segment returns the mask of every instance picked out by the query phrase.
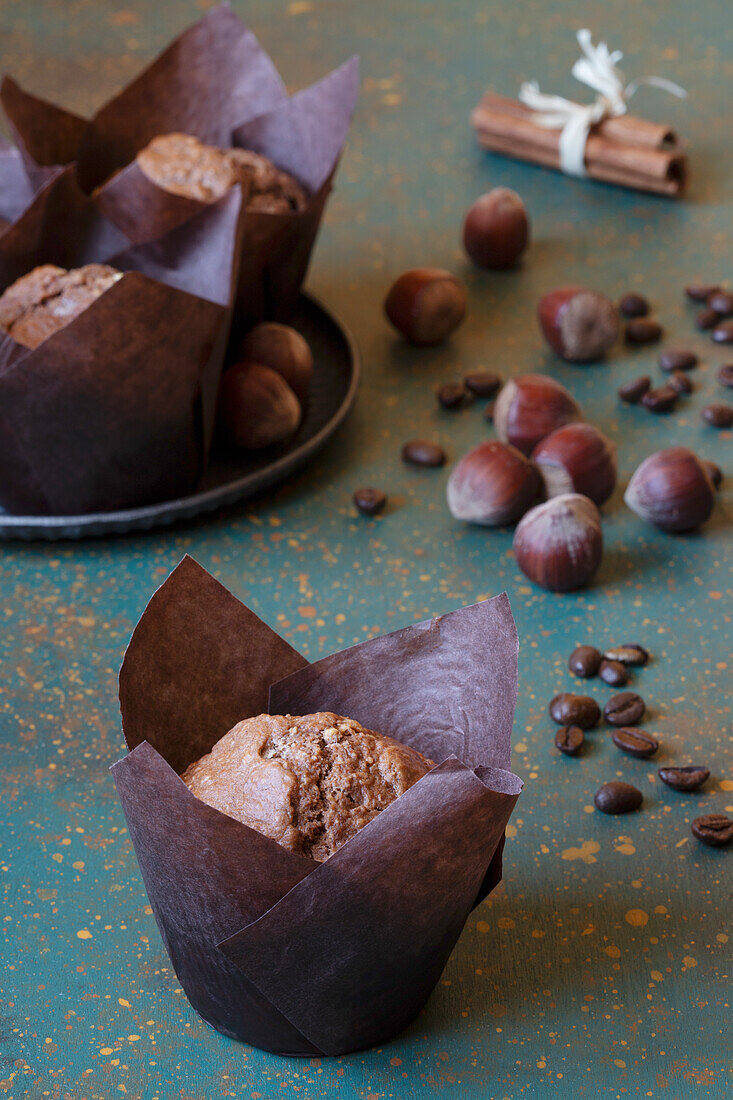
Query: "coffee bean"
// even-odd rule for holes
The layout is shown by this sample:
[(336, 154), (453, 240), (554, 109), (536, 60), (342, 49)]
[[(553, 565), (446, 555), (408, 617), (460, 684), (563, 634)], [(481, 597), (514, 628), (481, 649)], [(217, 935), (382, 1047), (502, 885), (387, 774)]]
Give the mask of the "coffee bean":
[(484, 419), (488, 422), (493, 423), (494, 415), (495, 402), (491, 401), (486, 406), (484, 412)]
[(644, 318), (630, 321), (626, 324), (625, 331), (625, 337), (626, 343), (634, 345), (640, 345), (658, 342), (662, 338), (663, 332), (661, 325), (657, 322), (649, 319)]
[(655, 738), (641, 730), (633, 728), (624, 727), (613, 731), (612, 736), (613, 743), (623, 751), (635, 757), (642, 758), (649, 758), (657, 752), (659, 744)]
[(584, 678), (593, 677), (598, 670), (601, 660), (601, 654), (595, 647), (587, 645), (580, 645), (572, 653), (569, 659), (568, 666), (571, 672)]
[(582, 729), (578, 726), (563, 726), (558, 729), (555, 736), (555, 745), (560, 752), (567, 755), (574, 756), (579, 753), (584, 743), (584, 734)]
[(604, 659), (600, 662), (599, 673), (600, 677), (603, 681), (611, 686), (622, 686), (626, 684), (630, 678), (630, 674), (626, 666), (622, 662), (611, 660)]
[(451, 410), (459, 408), (463, 404), (466, 397), (466, 391), (462, 383), (447, 383), (439, 387), (436, 394), (438, 402), (443, 408)]
[(619, 309), (624, 318), (631, 319), (645, 317), (649, 314), (650, 308), (648, 300), (643, 296), (634, 292), (624, 295), (619, 302)]
[(600, 709), (596, 701), (591, 697), (567, 693), (562, 693), (555, 696), (550, 702), (549, 709), (552, 718), (558, 725), (576, 725), (587, 731), (596, 726), (600, 719)]
[(718, 314), (713, 310), (709, 308), (705, 308), (698, 313), (695, 318), (695, 322), (698, 329), (702, 331), (706, 331), (717, 325), (720, 319)]
[(717, 381), (723, 386), (727, 388), (733, 388), (733, 363), (721, 365), (717, 373)]
[(691, 829), (694, 836), (707, 845), (715, 847), (725, 846), (733, 840), (733, 820), (722, 814), (713, 813), (696, 818), (692, 823)]
[(625, 383), (618, 389), (618, 395), (625, 403), (637, 404), (651, 387), (651, 378), (648, 376), (642, 376), (638, 378)]
[(709, 778), (710, 772), (707, 767), (699, 765), (676, 767), (672, 766), (660, 768), (657, 773), (664, 783), (677, 791), (690, 792), (698, 790)]
[(617, 727), (635, 725), (641, 720), (645, 712), (645, 704), (641, 696), (629, 691), (616, 694), (609, 699), (604, 708), (604, 714), (606, 721)]
[(723, 474), (721, 468), (714, 463), (708, 460), (702, 460), (702, 464), (711, 480), (715, 489), (719, 488), (723, 479)]
[(711, 334), (711, 337), (715, 343), (723, 345), (733, 344), (733, 320), (728, 320), (714, 328)]
[(616, 661), (628, 666), (634, 667), (638, 667), (646, 665), (649, 659), (649, 654), (643, 647), (635, 643), (629, 643), (621, 645), (614, 646), (607, 650), (603, 656), (609, 661)]
[(488, 371), (479, 371), (466, 374), (463, 379), (465, 387), (477, 397), (482, 398), (486, 398), (493, 397), (499, 389), (502, 383), (502, 376), (496, 372)]
[(407, 442), (402, 448), (402, 460), (409, 464), (424, 467), (439, 467), (444, 465), (446, 461), (446, 454), (440, 446), (430, 441), (417, 439)]
[(661, 369), (666, 372), (671, 372), (677, 370), (685, 371), (693, 369), (698, 365), (698, 357), (690, 350), (678, 348), (670, 348), (661, 352), (658, 357), (658, 363)]
[(619, 781), (611, 781), (602, 785), (597, 791), (594, 797), (594, 802), (598, 810), (607, 814), (620, 814), (638, 810), (642, 803), (642, 792), (630, 784)]
[(706, 301), (707, 306), (713, 310), (722, 317), (728, 317), (733, 315), (733, 293), (718, 289), (709, 296)]
[(719, 288), (717, 284), (694, 283), (685, 287), (685, 293), (687, 297), (694, 301), (707, 301), (711, 294), (714, 294)]
[(665, 384), (644, 394), (641, 400), (642, 405), (650, 411), (656, 414), (663, 414), (672, 410), (676, 403), (678, 398), (678, 393), (671, 385)]
[(384, 509), (386, 504), (387, 498), (383, 491), (375, 488), (364, 487), (356, 490), (353, 495), (353, 501), (357, 509), (363, 514), (369, 516), (373, 516), (381, 513)]
[(681, 371), (675, 370), (670, 374), (668, 383), (679, 395), (688, 395), (693, 392), (693, 387), (692, 383), (687, 375)]
[(705, 406), (701, 411), (701, 417), (705, 422), (713, 427), (720, 429), (726, 429), (733, 426), (733, 406), (722, 403), (715, 403)]

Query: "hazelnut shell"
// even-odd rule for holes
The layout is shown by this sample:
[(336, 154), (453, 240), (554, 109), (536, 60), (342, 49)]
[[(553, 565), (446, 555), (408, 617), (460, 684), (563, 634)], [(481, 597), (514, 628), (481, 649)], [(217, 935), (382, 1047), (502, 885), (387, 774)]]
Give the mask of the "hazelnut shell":
[(674, 446), (655, 453), (643, 461), (632, 476), (624, 497), (626, 504), (642, 518), (668, 532), (680, 533), (696, 529), (708, 519), (713, 509), (715, 492), (713, 484), (704, 465), (691, 450), (682, 446)]
[(296, 395), (301, 403), (305, 402), (313, 373), (314, 365), (311, 349), (304, 337), (292, 327), (275, 322), (264, 322), (255, 326), (244, 338), (239, 348), (238, 359), (242, 361), (259, 363), (279, 373), (285, 380)]
[(547, 496), (552, 497), (567, 493), (581, 493), (600, 506), (612, 493), (616, 483), (617, 469), (615, 445), (593, 425), (581, 422), (568, 424), (556, 430), (539, 443), (532, 453), (532, 460), (536, 464), (544, 483)]
[(260, 449), (285, 440), (295, 432), (301, 420), (301, 407), (297, 397), (279, 373), (261, 364), (241, 362), (228, 369), (222, 377), (219, 394), (218, 413), (219, 423), (226, 439), (233, 446), (246, 449)]
[(603, 543), (600, 516), (594, 502), (579, 494), (566, 494), (551, 499), (531, 509), (520, 522), (515, 533), (513, 546), (517, 563), (528, 578), (544, 588), (558, 592), (574, 591), (585, 586), (598, 569), (602, 559)]
[(449, 508), (454, 518), (487, 526), (499, 526), (515, 522), (524, 514), (537, 498), (540, 486), (540, 478), (533, 464), (513, 446), (496, 441), (488, 441), (478, 445), (461, 458), (452, 471), (447, 484), (447, 499)]
[(466, 215), (463, 228), (463, 243), (468, 256), (480, 267), (497, 270), (507, 269), (514, 266), (527, 246), (529, 239), (529, 221), (524, 203), (517, 193), (505, 187), (497, 187), (482, 196), (471, 206)]
[(526, 455), (530, 455), (535, 447), (552, 432), (564, 425), (581, 419), (580, 406), (565, 388), (549, 376), (538, 374), (525, 374), (509, 380), (501, 390), (495, 403), (493, 419), (499, 439), (516, 447)]
[(602, 358), (616, 340), (619, 332), (619, 317), (617, 309), (613, 302), (601, 293), (578, 286), (572, 285), (559, 288), (543, 296), (538, 307), (538, 317), (541, 329), (550, 347), (565, 359), (574, 362), (588, 362)]
[(465, 317), (467, 301), (467, 293), (465, 285), (449, 271), (436, 268), (415, 268), (405, 272), (392, 284), (385, 301), (385, 312), (392, 325), (409, 341), (419, 346), (433, 346), (441, 343), (455, 330)]

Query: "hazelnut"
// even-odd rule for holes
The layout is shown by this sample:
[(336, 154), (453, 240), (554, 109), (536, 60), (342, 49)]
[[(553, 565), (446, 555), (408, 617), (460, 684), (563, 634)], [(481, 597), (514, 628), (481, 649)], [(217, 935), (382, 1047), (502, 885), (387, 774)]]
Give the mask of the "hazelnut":
[(463, 243), (468, 256), (480, 267), (499, 270), (510, 268), (515, 264), (527, 246), (529, 238), (529, 221), (525, 205), (517, 193), (505, 187), (497, 187), (482, 196), (471, 206), (466, 215), (463, 228)]
[(568, 424), (556, 430), (539, 443), (532, 453), (532, 460), (537, 466), (544, 482), (547, 496), (553, 497), (566, 493), (580, 493), (600, 506), (611, 494), (615, 486), (617, 470), (615, 445), (593, 425), (581, 422)]
[(440, 344), (455, 330), (465, 317), (467, 301), (467, 293), (465, 285), (449, 271), (435, 268), (415, 268), (405, 272), (394, 282), (387, 295), (384, 306), (387, 317), (395, 328), (411, 343), (421, 346), (430, 346)]
[(467, 453), (454, 467), (447, 484), (447, 499), (449, 508), (454, 518), (488, 526), (499, 526), (512, 523), (519, 519), (537, 498), (540, 482), (536, 469), (520, 451), (510, 445), (495, 441), (489, 441), (480, 444)]
[(493, 417), (499, 439), (512, 444), (526, 455), (530, 455), (534, 447), (556, 429), (564, 425), (581, 419), (581, 411), (578, 404), (565, 388), (549, 376), (538, 374), (527, 374), (508, 381), (499, 394), (495, 404)]
[(551, 348), (568, 361), (586, 362), (602, 358), (618, 337), (619, 319), (617, 310), (613, 302), (601, 293), (578, 286), (564, 286), (543, 296), (538, 306), (538, 318), (544, 336)]
[(602, 560), (603, 542), (600, 517), (596, 504), (581, 494), (566, 494), (551, 499), (533, 508), (522, 518), (515, 532), (513, 546), (517, 564), (530, 580), (551, 591), (568, 592), (584, 587), (597, 570)]
[(674, 446), (653, 454), (643, 461), (633, 475), (624, 497), (626, 504), (641, 517), (665, 531), (677, 533), (693, 530), (705, 522), (711, 514), (714, 502), (714, 487), (704, 465), (691, 450), (682, 446)]
[(302, 335), (290, 326), (274, 322), (264, 322), (255, 326), (245, 337), (240, 346), (238, 356), (240, 361), (254, 362), (270, 368), (282, 376), (301, 402), (305, 402), (313, 372), (313, 356), (309, 345)]
[(279, 373), (258, 363), (239, 362), (228, 369), (222, 377), (219, 393), (218, 414), (220, 425), (228, 442), (238, 448), (259, 449), (284, 440), (294, 433), (301, 421), (301, 406), (294, 392)]

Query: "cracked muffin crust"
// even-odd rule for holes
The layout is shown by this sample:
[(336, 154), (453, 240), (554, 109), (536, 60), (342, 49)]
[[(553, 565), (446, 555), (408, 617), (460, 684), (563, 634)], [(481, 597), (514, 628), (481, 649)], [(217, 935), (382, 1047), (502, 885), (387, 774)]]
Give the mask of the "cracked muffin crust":
[(412, 786), (435, 765), (414, 749), (367, 729), (355, 721), (326, 711), (304, 716), (260, 715), (240, 722), (212, 747), (212, 751), (188, 767), (181, 778), (197, 798), (273, 839), (291, 851), (322, 862)]
[(298, 212), (307, 204), (304, 191), (294, 178), (278, 168), (265, 156), (240, 148), (224, 149), (204, 144), (192, 136), (180, 132), (156, 136), (137, 156), (137, 163), (146, 176), (164, 190), (203, 202), (213, 202), (220, 198), (236, 183), (248, 184), (249, 193), (247, 208), (272, 213)]
[(8, 287), (0, 297), (0, 328), (25, 347), (34, 349), (55, 332), (67, 325), (111, 286), (122, 277), (122, 273), (105, 264), (89, 264), (77, 269), (67, 270), (49, 263), (35, 268)]

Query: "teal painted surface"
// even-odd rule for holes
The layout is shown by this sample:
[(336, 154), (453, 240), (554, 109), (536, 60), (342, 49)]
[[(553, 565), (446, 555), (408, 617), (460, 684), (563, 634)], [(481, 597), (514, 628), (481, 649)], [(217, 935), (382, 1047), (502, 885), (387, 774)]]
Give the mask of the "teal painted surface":
[[(729, 279), (733, 196), (727, 90), (733, 71), (732, 31), (725, 1), (625, 3), (432, 3), (410, 0), (236, 3), (295, 86), (306, 84), (358, 49), (365, 81), (354, 129), (309, 284), (352, 327), (362, 346), (366, 374), (356, 411), (334, 444), (305, 472), (272, 498), (172, 532), (84, 545), (4, 545), (0, 552), (0, 712), (4, 745), (0, 801), (4, 947), (0, 1094), (15, 1098), (269, 1099), (278, 1096), (358, 1098), (581, 1096), (691, 1098), (729, 1095), (733, 853), (704, 849), (691, 838), (688, 824), (697, 813), (733, 808), (731, 745), (731, 436), (701, 426), (699, 407), (720, 396), (713, 371), (722, 358), (694, 329), (680, 287), (694, 278)], [(122, 753), (115, 680), (126, 640), (150, 593), (185, 551), (192, 554), (310, 658), (503, 589), (510, 593), (522, 640), (514, 767), (527, 782), (507, 841), (504, 884), (471, 918), (427, 1010), (409, 1031), (384, 1049), (319, 1063), (279, 1060), (224, 1039), (204, 1026), (179, 991), (152, 918), (107, 768)], [(489, 433), (478, 406), (454, 415), (435, 410), (434, 386), (481, 364), (510, 373), (544, 368), (572, 389), (589, 417), (618, 441), (622, 484), (645, 454), (678, 439), (721, 463), (728, 475), (715, 515), (702, 535), (677, 539), (654, 532), (625, 509), (620, 488), (604, 509), (605, 559), (594, 588), (573, 597), (552, 596), (530, 587), (514, 566), (510, 532), (461, 528), (443, 504), (446, 472), (409, 471), (398, 461), (401, 442), (416, 434), (437, 438), (454, 459)], [(693, 182), (684, 205), (577, 181), (477, 152), (466, 117), (487, 84), (510, 94), (529, 75), (549, 90), (570, 94), (575, 29), (583, 24), (627, 51), (626, 72), (667, 75), (691, 89), (686, 104), (641, 91), (638, 110), (675, 123), (690, 142)], [(202, 9), (193, 3), (7, 2), (0, 9), (2, 67), (35, 91), (85, 113), (100, 103)], [(655, 351), (615, 351), (606, 365), (572, 368), (545, 354), (532, 315), (541, 292), (569, 280), (591, 283), (615, 296), (630, 288), (648, 292), (671, 340), (702, 352), (694, 396), (666, 420), (619, 407), (613, 394), (620, 382), (654, 366)], [(553, 693), (574, 687), (564, 663), (575, 642), (628, 640), (649, 646), (655, 661), (635, 678), (664, 747), (653, 763), (621, 756), (600, 728), (579, 761), (558, 757), (545, 707)], [(422, 263), (450, 266), (470, 283), (470, 319), (452, 342), (433, 352), (406, 351), (380, 317), (384, 289), (401, 268)], [(534, 242), (521, 272), (480, 275), (464, 263), (459, 243), (461, 215), (471, 198), (496, 183), (519, 189), (534, 216)], [(607, 819), (591, 810), (594, 789), (615, 776), (637, 782), (646, 797), (642, 813)], [(660, 789), (655, 767), (673, 761), (708, 761), (714, 778), (696, 798)], [(356, 517), (349, 500), (355, 486), (383, 485), (392, 503), (379, 521)]]

